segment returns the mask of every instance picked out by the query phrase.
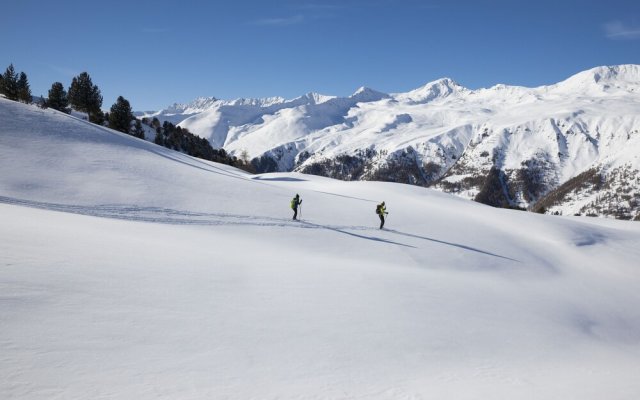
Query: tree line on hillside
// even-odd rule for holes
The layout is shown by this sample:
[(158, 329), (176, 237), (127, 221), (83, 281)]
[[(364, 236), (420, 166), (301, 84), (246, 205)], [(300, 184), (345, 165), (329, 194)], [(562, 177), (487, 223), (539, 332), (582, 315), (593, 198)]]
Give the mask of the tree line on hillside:
[[(157, 117), (150, 121), (146, 118), (141, 121), (134, 116), (130, 102), (121, 95), (105, 114), (102, 109), (103, 98), (99, 87), (93, 83), (90, 76), (87, 72), (83, 72), (73, 78), (67, 91), (61, 82), (54, 82), (48, 92), (48, 96), (40, 100), (40, 106), (44, 108), (51, 108), (64, 113), (70, 113), (72, 109), (86, 114), (89, 121), (145, 140), (144, 130), (142, 123), (152, 128), (156, 134), (154, 142), (165, 147), (197, 157), (242, 168), (248, 170), (252, 169), (246, 156), (239, 159), (226, 153), (225, 149), (213, 149), (208, 140), (197, 136), (185, 129), (167, 122), (161, 125)], [(4, 74), (0, 75), (0, 93), (10, 100), (23, 102), (29, 104), (33, 102), (27, 75), (23, 72), (17, 73), (11, 63)]]
[(0, 94), (3, 94), (7, 99), (27, 103), (31, 103), (32, 97), (28, 80), (27, 74), (23, 72), (17, 73), (12, 63), (7, 68), (4, 74), (0, 75)]
[(147, 118), (142, 118), (142, 123), (152, 128), (155, 132), (154, 143), (165, 147), (174, 150), (196, 157), (241, 168), (246, 170), (250, 170), (250, 165), (246, 160), (240, 159), (230, 155), (223, 149), (214, 149), (210, 144), (208, 140), (193, 134), (188, 129), (177, 126), (166, 120), (162, 123), (155, 117), (150, 120)]
[[(111, 126), (117, 127), (121, 131), (129, 132), (130, 127), (125, 127), (119, 123), (121, 118), (125, 118), (129, 116), (133, 119), (130, 107), (128, 116), (126, 108), (122, 107), (126, 100), (120, 97), (112, 108), (116, 110), (117, 117), (113, 123), (101, 109), (103, 100), (99, 87), (92, 82), (90, 75), (85, 71), (72, 79), (67, 91), (61, 82), (53, 82), (46, 98), (41, 99), (40, 105), (45, 108), (49, 107), (65, 113), (70, 113), (71, 107), (77, 111), (86, 113), (89, 121), (102, 125), (106, 122)], [(0, 93), (10, 100), (23, 102), (29, 104), (33, 102), (27, 75), (23, 72), (17, 73), (11, 63), (0, 77)]]

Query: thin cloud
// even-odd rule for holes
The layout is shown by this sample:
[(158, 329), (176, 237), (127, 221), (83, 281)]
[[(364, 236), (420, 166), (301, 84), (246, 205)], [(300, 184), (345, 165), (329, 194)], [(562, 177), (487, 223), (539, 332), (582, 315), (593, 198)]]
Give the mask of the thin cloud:
[(58, 74), (67, 77), (73, 77), (79, 74), (79, 72), (78, 71), (74, 69), (69, 67), (50, 64), (47, 66)]
[(605, 35), (610, 39), (640, 39), (640, 26), (636, 25), (630, 25), (625, 23), (621, 21), (612, 21), (604, 25)]
[(267, 26), (288, 26), (293, 25), (300, 24), (304, 22), (304, 15), (294, 15), (296, 16), (277, 18), (267, 18), (253, 21), (252, 25)]
[(425, 10), (439, 9), (441, 6), (439, 2), (435, 2), (422, 0), (371, 0), (365, 5), (368, 7), (387, 7), (408, 9)]
[(312, 20), (320, 20), (333, 19), (339, 16), (339, 15), (350, 7), (346, 4), (321, 3), (315, 2), (308, 2), (306, 3), (300, 3), (290, 6), (290, 9), (303, 13), (306, 18)]
[(341, 10), (346, 8), (346, 4), (339, 4), (317, 3), (304, 3), (300, 4), (297, 4), (291, 7), (300, 10), (315, 11), (328, 11)]

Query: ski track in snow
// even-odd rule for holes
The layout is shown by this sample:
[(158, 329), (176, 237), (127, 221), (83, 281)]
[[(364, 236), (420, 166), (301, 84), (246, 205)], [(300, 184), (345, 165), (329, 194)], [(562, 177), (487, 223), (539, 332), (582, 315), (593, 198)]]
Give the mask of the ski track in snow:
[[(120, 204), (112, 204), (88, 206), (41, 202), (0, 196), (0, 203), (102, 218), (107, 218), (143, 222), (176, 225), (211, 226), (240, 226), (273, 227), (304, 229), (323, 229), (362, 239), (414, 249), (418, 249), (416, 246), (376, 236), (370, 236), (352, 232), (381, 232), (438, 243), (477, 253), (515, 262), (521, 262), (518, 260), (458, 243), (454, 243), (391, 229), (352, 225), (333, 225), (319, 224), (305, 220), (294, 221), (289, 219), (263, 216), (245, 215), (225, 213), (204, 213), (158, 207), (148, 207)], [(342, 197), (351, 197), (347, 196), (336, 195)]]
[(379, 231), (378, 228), (348, 225), (323, 225), (303, 220), (295, 221), (290, 219), (261, 216), (220, 213), (202, 213), (168, 208), (110, 204), (90, 206), (49, 203), (18, 199), (0, 196), (0, 203), (16, 205), (47, 210), (77, 214), (96, 217), (155, 223), (178, 225), (192, 225), (215, 226), (231, 225), (267, 227), (288, 227), (302, 229), (326, 229), (359, 237), (404, 246), (408, 245), (378, 238), (368, 237), (351, 233), (345, 230), (366, 231)]
[[(298, 227), (303, 228), (314, 228), (322, 226), (301, 225), (283, 218), (279, 218), (223, 213), (203, 213), (159, 207), (149, 207), (129, 205), (110, 204), (90, 206), (49, 203), (18, 199), (0, 196), (0, 203), (10, 204), (42, 209), (97, 217), (156, 223), (180, 225), (240, 225)], [(353, 229), (367, 229), (364, 227), (347, 227)]]

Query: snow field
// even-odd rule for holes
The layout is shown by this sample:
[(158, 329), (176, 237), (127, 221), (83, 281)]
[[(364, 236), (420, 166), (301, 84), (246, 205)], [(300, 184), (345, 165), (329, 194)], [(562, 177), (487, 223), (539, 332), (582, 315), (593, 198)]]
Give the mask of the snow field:
[[(0, 100), (0, 371), (0, 399), (88, 398), (185, 399), (365, 398), (388, 399), (566, 398), (631, 400), (640, 394), (637, 372), (640, 362), (639, 227), (635, 223), (548, 216), (494, 209), (431, 190), (389, 183), (336, 181), (325, 178), (287, 173), (252, 176), (228, 167), (196, 159), (56, 113)], [(385, 200), (389, 209), (388, 230), (377, 230), (376, 203)], [(289, 201), (296, 192), (302, 196), (302, 222), (292, 222)]]

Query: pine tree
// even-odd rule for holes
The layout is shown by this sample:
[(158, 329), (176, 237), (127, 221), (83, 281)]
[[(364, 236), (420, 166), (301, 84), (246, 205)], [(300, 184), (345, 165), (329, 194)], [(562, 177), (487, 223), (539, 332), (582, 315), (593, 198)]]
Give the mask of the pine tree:
[(102, 110), (98, 109), (98, 110), (91, 114), (89, 120), (93, 123), (100, 125), (105, 125), (105, 121), (108, 122), (108, 120)]
[(139, 119), (135, 119), (135, 125), (133, 133), (133, 137), (134, 136), (138, 138), (145, 139), (145, 136), (144, 131), (142, 127), (141, 121)]
[(43, 109), (47, 109), (49, 107), (48, 103), (48, 99), (41, 95), (40, 98), (41, 100), (38, 105), (39, 105), (39, 107)]
[(247, 149), (242, 149), (241, 153), (239, 158), (243, 164), (247, 165), (249, 164), (251, 159)]
[(30, 104), (32, 101), (32, 96), (31, 92), (30, 87), (26, 73), (20, 72), (19, 78), (17, 82), (18, 96), (18, 100), (27, 104)]
[(164, 146), (164, 136), (162, 130), (162, 129), (159, 125), (156, 129), (156, 135), (153, 143)]
[(14, 69), (13, 64), (10, 64), (3, 75), (2, 83), (2, 92), (8, 99), (16, 101), (18, 100), (18, 76)]
[(100, 123), (104, 117), (101, 111), (102, 101), (103, 99), (100, 91), (98, 87), (92, 83), (90, 76), (87, 72), (82, 72), (81, 74), (73, 78), (68, 94), (69, 103), (77, 110), (83, 112), (87, 112), (90, 122)]
[(53, 109), (67, 113), (69, 112), (68, 106), (69, 102), (67, 97), (67, 93), (64, 89), (63, 84), (59, 82), (56, 82), (52, 84), (51, 88), (48, 93), (47, 105)]
[(130, 104), (128, 101), (121, 96), (120, 95), (117, 99), (116, 103), (113, 104), (110, 110), (109, 117), (109, 128), (120, 131), (125, 133), (129, 133), (131, 122), (134, 119)]
[(161, 127), (161, 125), (157, 117), (153, 117), (153, 118), (151, 122), (151, 126), (156, 130)]

